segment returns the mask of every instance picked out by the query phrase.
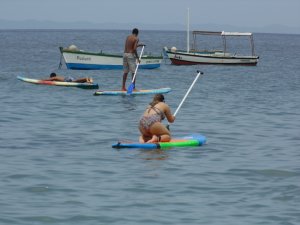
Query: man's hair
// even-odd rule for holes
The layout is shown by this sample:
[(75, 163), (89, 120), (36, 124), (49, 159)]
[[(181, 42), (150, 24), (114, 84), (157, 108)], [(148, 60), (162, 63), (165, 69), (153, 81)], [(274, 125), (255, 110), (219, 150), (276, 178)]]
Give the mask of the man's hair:
[(138, 35), (139, 31), (137, 28), (135, 28), (132, 30), (132, 34)]
[(52, 73), (51, 72), (50, 77), (55, 77), (56, 75), (56, 73)]

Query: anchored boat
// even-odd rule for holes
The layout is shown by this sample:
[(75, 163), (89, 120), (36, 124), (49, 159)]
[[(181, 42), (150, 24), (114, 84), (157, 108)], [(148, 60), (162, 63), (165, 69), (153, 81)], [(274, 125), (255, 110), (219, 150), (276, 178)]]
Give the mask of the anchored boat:
[[(59, 47), (61, 53), (61, 57), (60, 68), (62, 64), (62, 58), (63, 58), (67, 68), (75, 70), (106, 70), (123, 69), (123, 56), (120, 54), (113, 54), (101, 52), (97, 53), (95, 52), (91, 52), (79, 50), (76, 46), (72, 45), (67, 48)], [(159, 68), (161, 64), (163, 58), (162, 56), (142, 55), (141, 62), (139, 66), (140, 69), (152, 69)]]
[[(193, 31), (193, 44), (192, 49), (182, 50), (177, 50), (176, 47), (169, 48), (164, 46), (164, 50), (168, 57), (174, 65), (184, 65), (207, 64), (212, 64), (235, 65), (244, 65), (255, 66), (258, 62), (259, 56), (255, 55), (253, 36), (252, 33), (231, 32), (227, 32), (201, 31)], [(248, 37), (250, 41), (251, 49), (251, 55), (241, 55), (237, 53), (232, 53), (228, 52), (227, 47), (227, 37)], [(203, 49), (201, 50), (197, 48), (196, 37), (200, 35), (211, 35), (220, 36), (223, 41), (223, 49), (217, 50), (211, 50)]]

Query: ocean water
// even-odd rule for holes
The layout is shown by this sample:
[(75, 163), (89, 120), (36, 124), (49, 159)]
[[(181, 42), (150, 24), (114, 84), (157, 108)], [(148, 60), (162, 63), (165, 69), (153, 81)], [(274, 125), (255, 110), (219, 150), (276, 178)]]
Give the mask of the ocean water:
[[(77, 224), (88, 225), (96, 224), (149, 225), (156, 224), (263, 225), (300, 225), (300, 82), (300, 35), (274, 34), (254, 34), (256, 53), (261, 57), (257, 67), (225, 66), (174, 66), (166, 59), (158, 70), (139, 70), (137, 76), (137, 88), (148, 88), (171, 87), (173, 91), (165, 95), (166, 101), (174, 112), (196, 76), (197, 69), (204, 72), (195, 85), (177, 115), (176, 121), (170, 126), (173, 136), (180, 136), (192, 133), (201, 133), (207, 137), (207, 144), (199, 147), (176, 148), (166, 151), (152, 151), (140, 149), (112, 149), (111, 145), (119, 140), (137, 140), (139, 133), (137, 127), (138, 119), (153, 96), (93, 96), (93, 90), (27, 84), (17, 80), (18, 75), (34, 78), (45, 78), (52, 72), (75, 77), (92, 76), (102, 90), (120, 89), (123, 71), (72, 71), (65, 68), (58, 69), (60, 58), (59, 47), (74, 44), (81, 49), (95, 51), (122, 52), (124, 39), (130, 31), (80, 30), (0, 30), (0, 105), (0, 224), (24, 225), (43, 224)], [(140, 31), (140, 40), (146, 44), (145, 52), (155, 55), (161, 54), (164, 46), (186, 48), (185, 32)]]

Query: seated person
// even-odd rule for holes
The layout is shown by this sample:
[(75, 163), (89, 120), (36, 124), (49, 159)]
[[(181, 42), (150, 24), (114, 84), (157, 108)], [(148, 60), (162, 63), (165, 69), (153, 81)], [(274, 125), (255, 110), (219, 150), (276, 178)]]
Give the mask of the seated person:
[(48, 81), (53, 81), (68, 82), (85, 83), (93, 83), (93, 79), (91, 78), (84, 78), (74, 79), (74, 78), (70, 76), (66, 77), (59, 76), (58, 77), (56, 73), (51, 73), (50, 76), (50, 78), (46, 79), (43, 80)]

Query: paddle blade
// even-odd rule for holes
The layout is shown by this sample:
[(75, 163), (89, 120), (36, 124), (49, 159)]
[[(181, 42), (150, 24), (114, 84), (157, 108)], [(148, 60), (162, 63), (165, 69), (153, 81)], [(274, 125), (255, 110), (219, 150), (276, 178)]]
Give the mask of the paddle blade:
[(132, 94), (133, 91), (135, 86), (134, 83), (131, 83), (127, 90), (127, 94)]

